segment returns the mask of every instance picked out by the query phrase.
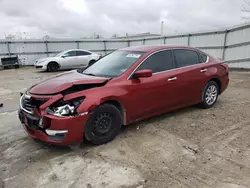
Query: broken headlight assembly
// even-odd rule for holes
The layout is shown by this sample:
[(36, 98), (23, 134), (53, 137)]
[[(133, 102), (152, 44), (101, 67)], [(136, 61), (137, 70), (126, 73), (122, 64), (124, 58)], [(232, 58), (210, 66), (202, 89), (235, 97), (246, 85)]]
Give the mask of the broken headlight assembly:
[(77, 115), (76, 109), (77, 111), (77, 109), (83, 101), (84, 99), (84, 97), (79, 97), (81, 98), (77, 98), (67, 101), (61, 101), (52, 105), (52, 106), (46, 109), (47, 113), (50, 114), (57, 116), (72, 116)]

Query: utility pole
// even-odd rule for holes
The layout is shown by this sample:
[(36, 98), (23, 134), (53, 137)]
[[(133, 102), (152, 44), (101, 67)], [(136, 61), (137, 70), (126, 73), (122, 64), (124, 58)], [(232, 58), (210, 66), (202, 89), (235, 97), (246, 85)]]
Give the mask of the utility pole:
[(161, 35), (163, 35), (164, 23), (164, 21), (162, 21), (161, 24)]

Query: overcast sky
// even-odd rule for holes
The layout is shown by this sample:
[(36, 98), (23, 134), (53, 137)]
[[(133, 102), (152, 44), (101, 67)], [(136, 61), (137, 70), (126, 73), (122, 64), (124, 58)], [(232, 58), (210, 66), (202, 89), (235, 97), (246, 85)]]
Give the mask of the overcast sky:
[(228, 27), (233, 25), (240, 24), (244, 22), (242, 18), (241, 7), (244, 3), (244, 0), (0, 0), (0, 38), (4, 38), (5, 35), (11, 34), (22, 33), (22, 37), (33, 38), (41, 38), (45, 35), (61, 38), (68, 38), (89, 37), (94, 33), (102, 35), (104, 37), (110, 37), (115, 33), (121, 36), (127, 33), (132, 34), (145, 32), (160, 33), (160, 23), (164, 20), (164, 34), (168, 35), (170, 34), (209, 30)]

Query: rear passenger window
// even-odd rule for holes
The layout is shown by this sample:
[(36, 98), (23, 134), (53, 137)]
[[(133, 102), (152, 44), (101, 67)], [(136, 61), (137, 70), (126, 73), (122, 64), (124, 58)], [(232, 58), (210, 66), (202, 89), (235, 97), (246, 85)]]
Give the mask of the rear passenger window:
[(76, 55), (79, 56), (91, 55), (91, 53), (84, 51), (76, 51)]
[(63, 55), (66, 57), (71, 57), (76, 56), (76, 51), (69, 51)]
[(200, 63), (200, 59), (197, 52), (191, 50), (181, 49), (176, 49), (178, 50), (174, 50), (174, 53), (176, 61), (176, 65), (178, 68), (198, 64)]
[(200, 63), (205, 63), (206, 62), (208, 57), (207, 56), (207, 55), (200, 53), (199, 54)]
[(152, 55), (143, 62), (137, 70), (150, 69), (154, 73), (160, 72), (168, 70), (173, 69), (173, 63), (172, 52), (169, 50), (164, 51), (158, 52)]

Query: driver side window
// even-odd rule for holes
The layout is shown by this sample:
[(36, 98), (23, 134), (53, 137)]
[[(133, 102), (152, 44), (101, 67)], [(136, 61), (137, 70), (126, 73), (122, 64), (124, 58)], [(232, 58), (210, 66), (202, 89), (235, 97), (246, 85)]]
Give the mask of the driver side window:
[(143, 62), (137, 70), (137, 71), (139, 70), (148, 69), (152, 70), (153, 73), (161, 72), (173, 69), (173, 59), (171, 50), (164, 50), (166, 51), (161, 51), (156, 53), (152, 55)]
[(67, 57), (71, 57), (76, 56), (76, 51), (68, 51), (70, 52), (66, 52), (63, 56)]

